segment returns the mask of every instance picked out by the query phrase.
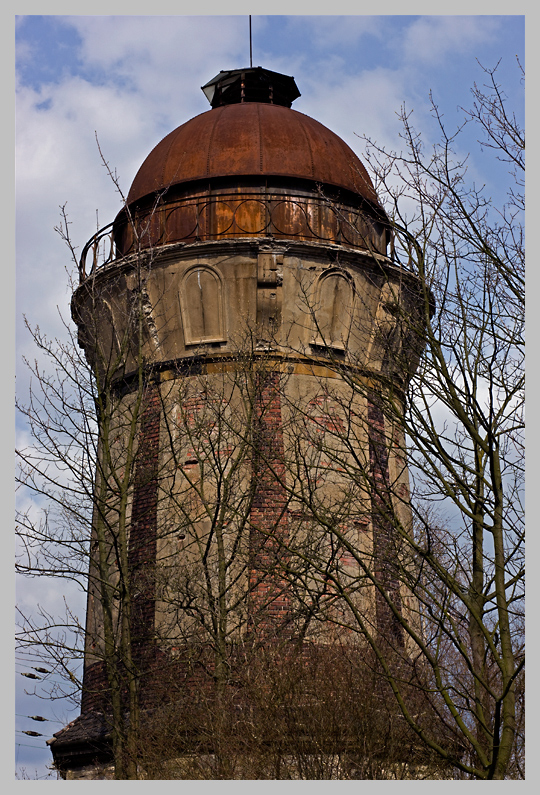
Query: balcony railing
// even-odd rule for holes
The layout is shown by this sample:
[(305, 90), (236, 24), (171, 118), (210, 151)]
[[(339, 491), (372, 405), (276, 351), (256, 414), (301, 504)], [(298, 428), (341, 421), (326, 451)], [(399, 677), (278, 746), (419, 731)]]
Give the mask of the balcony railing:
[(83, 248), (79, 262), (79, 274), (80, 282), (82, 282), (99, 268), (104, 266), (116, 259), (113, 230), (113, 223), (110, 223), (97, 232), (86, 244)]
[(100, 269), (118, 258), (132, 254), (138, 250), (179, 242), (198, 242), (239, 237), (270, 237), (336, 243), (357, 249), (372, 250), (382, 254), (386, 253), (387, 227), (366, 213), (348, 205), (330, 201), (314, 193), (298, 195), (241, 191), (237, 193), (198, 196), (165, 203), (137, 213), (129, 221), (126, 215), (98, 231), (85, 246), (82, 252), (79, 266), (81, 282)]

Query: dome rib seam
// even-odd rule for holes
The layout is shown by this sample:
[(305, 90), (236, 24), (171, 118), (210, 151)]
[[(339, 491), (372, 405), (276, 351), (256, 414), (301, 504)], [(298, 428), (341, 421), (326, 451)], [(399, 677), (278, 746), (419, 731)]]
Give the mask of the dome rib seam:
[[(159, 184), (164, 187), (165, 183), (165, 173), (168, 160), (168, 156), (173, 146), (176, 136), (172, 136), (167, 150), (167, 157), (163, 161), (163, 165), (161, 169), (160, 175), (160, 179)], [(157, 188), (157, 190), (162, 190), (162, 188)]]
[(258, 132), (259, 138), (259, 162), (260, 172), (263, 173), (263, 154), (262, 135), (261, 124), (260, 111), (260, 107), (258, 103), (257, 105)]
[(300, 126), (304, 135), (308, 148), (310, 154), (311, 170), (311, 175), (314, 180), (315, 177), (315, 167), (314, 163), (313, 152), (310, 140), (304, 125), (303, 119), (300, 119)]
[(212, 149), (212, 143), (216, 126), (223, 112), (225, 106), (214, 109), (218, 112), (215, 118), (210, 134), (208, 141), (207, 159), (206, 166), (206, 176), (208, 177), (210, 173), (210, 160)]

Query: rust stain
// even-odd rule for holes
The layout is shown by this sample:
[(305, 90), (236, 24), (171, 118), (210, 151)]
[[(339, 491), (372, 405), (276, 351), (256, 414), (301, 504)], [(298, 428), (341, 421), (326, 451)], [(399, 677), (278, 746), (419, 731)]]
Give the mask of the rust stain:
[(268, 175), (299, 178), (344, 188), (378, 205), (378, 200), (367, 171), (357, 156), (337, 135), (315, 120), (290, 108), (262, 103), (245, 103), (219, 107), (197, 116), (174, 130), (157, 145), (139, 169), (128, 195), (128, 205), (156, 191), (168, 190), (173, 186), (197, 180), (240, 175)]

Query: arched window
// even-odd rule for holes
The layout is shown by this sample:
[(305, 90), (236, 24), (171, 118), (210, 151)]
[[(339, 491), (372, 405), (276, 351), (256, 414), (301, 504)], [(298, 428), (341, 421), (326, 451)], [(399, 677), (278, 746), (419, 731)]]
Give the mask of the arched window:
[(350, 333), (354, 295), (353, 286), (349, 277), (342, 272), (333, 270), (321, 276), (316, 292), (314, 311), (314, 318), (315, 326), (312, 344), (325, 347), (344, 351), (347, 347)]
[(204, 343), (221, 342), (225, 341), (223, 299), (221, 278), (217, 272), (205, 265), (198, 265), (189, 269), (184, 276), (180, 291), (180, 301), (186, 346)]

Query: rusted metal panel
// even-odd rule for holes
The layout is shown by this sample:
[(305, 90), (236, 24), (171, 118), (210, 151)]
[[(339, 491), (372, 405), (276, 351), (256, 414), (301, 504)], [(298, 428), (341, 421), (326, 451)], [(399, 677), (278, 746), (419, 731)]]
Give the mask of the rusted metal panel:
[(167, 191), (172, 186), (196, 180), (236, 176), (265, 175), (299, 178), (344, 188), (363, 197), (378, 206), (378, 199), (366, 170), (357, 156), (341, 139), (322, 124), (301, 113), (282, 106), (260, 103), (245, 103), (223, 106), (199, 115), (174, 130), (159, 143), (145, 160), (135, 178), (128, 195), (129, 204), (157, 191)]
[[(134, 253), (136, 237), (142, 248), (178, 242), (191, 242), (242, 237), (267, 237), (336, 243), (349, 247), (365, 250), (370, 249), (386, 255), (386, 226), (372, 217), (369, 211), (331, 200), (314, 192), (286, 189), (270, 191), (263, 185), (258, 189), (237, 186), (233, 189), (199, 191), (196, 197), (187, 196), (161, 204), (157, 208), (151, 205), (134, 213), (136, 235), (125, 214), (120, 213), (115, 222), (96, 234), (85, 247), (81, 259), (81, 279), (116, 257)], [(111, 242), (111, 226), (113, 230), (113, 246)]]

